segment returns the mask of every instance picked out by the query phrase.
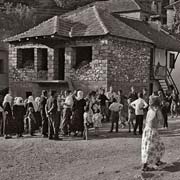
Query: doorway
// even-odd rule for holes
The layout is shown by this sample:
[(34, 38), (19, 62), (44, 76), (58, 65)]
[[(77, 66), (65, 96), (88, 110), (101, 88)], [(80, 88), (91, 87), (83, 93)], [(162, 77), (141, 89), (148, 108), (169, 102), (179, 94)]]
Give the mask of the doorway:
[(65, 76), (65, 48), (59, 48), (59, 57), (58, 72), (58, 80), (64, 80)]

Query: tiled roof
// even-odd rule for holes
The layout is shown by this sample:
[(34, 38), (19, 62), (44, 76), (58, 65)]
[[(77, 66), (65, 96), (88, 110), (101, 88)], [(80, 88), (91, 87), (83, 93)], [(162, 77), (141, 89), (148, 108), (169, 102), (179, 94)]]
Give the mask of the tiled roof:
[(99, 8), (108, 10), (108, 11), (113, 13), (117, 12), (115, 13), (128, 12), (134, 12), (141, 11), (145, 12), (152, 13), (149, 8), (148, 8), (141, 3), (140, 4), (139, 0), (106, 0), (102, 1), (99, 1), (88, 4), (87, 6), (92, 6), (94, 5)]
[(28, 38), (40, 36), (49, 36), (53, 35), (55, 36), (67, 38), (80, 37), (97, 36), (108, 35), (108, 34), (123, 38), (141, 41), (153, 44), (158, 47), (161, 48), (174, 51), (180, 51), (180, 42), (164, 32), (153, 29), (148, 23), (143, 21), (124, 18), (118, 15), (113, 15), (106, 11), (102, 9), (100, 9), (95, 6), (91, 6), (78, 11), (76, 10), (65, 14), (60, 16), (56, 16), (27, 31), (23, 33), (7, 39), (6, 41), (11, 42), (20, 40), (24, 38)]
[[(159, 48), (175, 51), (179, 51), (180, 53), (180, 41), (176, 39), (175, 38), (175, 37), (170, 35), (162, 30), (157, 30), (151, 27), (151, 25), (146, 22), (145, 22), (138, 20), (131, 19), (125, 18), (119, 16), (118, 19), (139, 32), (140, 33), (152, 41), (155, 46)], [(116, 16), (117, 18), (117, 15)]]
[(167, 9), (173, 9), (173, 5), (174, 6), (180, 3), (180, 0), (177, 1), (172, 3), (165, 7)]
[[(120, 12), (137, 11), (141, 11), (139, 10), (149, 12), (149, 9), (141, 3), (140, 4), (139, 0), (98, 0), (100, 1), (96, 0), (98, 1), (87, 4), (87, 6), (91, 6), (96, 5), (96, 7), (98, 7), (109, 10), (111, 12)], [(60, 5), (62, 4), (60, 0), (54, 0), (58, 6), (62, 6)]]
[(61, 16), (56, 16), (23, 33), (16, 35), (5, 40), (9, 42), (17, 41), (24, 38), (29, 38), (33, 37), (46, 36), (56, 35), (66, 37), (68, 38), (75, 37), (100, 36), (110, 34), (116, 36), (143, 41), (151, 43), (151, 40), (150, 40), (140, 33), (127, 25), (123, 22), (120, 21), (115, 17), (109, 13), (101, 9), (99, 9), (94, 6), (87, 8), (80, 11), (74, 11)]

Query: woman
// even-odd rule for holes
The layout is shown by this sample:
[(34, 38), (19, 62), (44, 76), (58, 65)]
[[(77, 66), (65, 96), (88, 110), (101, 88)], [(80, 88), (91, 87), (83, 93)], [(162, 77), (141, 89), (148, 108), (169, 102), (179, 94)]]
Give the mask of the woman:
[(37, 128), (38, 130), (41, 126), (42, 128), (42, 122), (40, 110), (40, 97), (36, 97), (35, 99), (36, 107), (37, 105), (37, 110), (35, 114), (35, 117), (37, 121)]
[(71, 129), (75, 134), (74, 133), (75, 137), (77, 135), (77, 131), (80, 132), (81, 132), (81, 136), (83, 136), (84, 126), (83, 118), (84, 110), (85, 105), (86, 107), (86, 102), (84, 98), (83, 97), (83, 91), (78, 91), (77, 93), (77, 97), (74, 99), (74, 103), (72, 109), (73, 114), (72, 115)]
[[(31, 113), (32, 113), (34, 117), (36, 117), (36, 113), (38, 109), (38, 107), (35, 101), (34, 100), (33, 96), (29, 96), (27, 101), (26, 108), (26, 130), (28, 133), (29, 129), (29, 122), (28, 118), (27, 118), (29, 114), (29, 110), (31, 109)], [(34, 126), (35, 128), (35, 125)]]
[(3, 127), (4, 131), (3, 129), (5, 139), (7, 139), (12, 138), (11, 134), (15, 131), (13, 127), (14, 124), (13, 123), (12, 107), (12, 103), (13, 99), (11, 95), (9, 94), (7, 94), (4, 98), (3, 104), (4, 112), (4, 129)]
[(163, 123), (163, 118), (162, 114), (160, 110), (160, 101), (158, 96), (151, 96), (149, 102), (150, 107), (147, 113), (145, 128), (143, 134), (142, 140), (141, 153), (142, 163), (143, 165), (142, 170), (145, 171), (153, 170), (153, 168), (151, 168), (147, 165), (154, 164), (158, 166), (163, 164), (165, 163), (161, 162), (161, 159), (165, 151), (165, 147), (163, 143), (161, 142), (160, 137), (158, 131), (158, 127), (159, 123)]
[(16, 125), (17, 129), (16, 127), (17, 133), (17, 137), (23, 137), (22, 135), (24, 131), (24, 121), (25, 111), (25, 107), (23, 101), (24, 100), (20, 97), (19, 96), (16, 100), (16, 102), (13, 106), (13, 114), (15, 119)]

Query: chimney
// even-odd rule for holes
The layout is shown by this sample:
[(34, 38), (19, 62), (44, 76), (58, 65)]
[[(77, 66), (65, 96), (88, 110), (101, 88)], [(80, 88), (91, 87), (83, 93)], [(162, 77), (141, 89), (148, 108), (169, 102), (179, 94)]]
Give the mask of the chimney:
[(160, 31), (162, 25), (160, 21), (158, 20), (154, 21), (149, 21), (150, 26), (154, 29), (158, 31)]

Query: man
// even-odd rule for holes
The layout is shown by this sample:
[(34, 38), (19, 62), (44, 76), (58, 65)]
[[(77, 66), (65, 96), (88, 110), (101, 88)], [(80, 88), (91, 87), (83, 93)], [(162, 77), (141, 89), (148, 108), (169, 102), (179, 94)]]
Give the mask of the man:
[(107, 117), (107, 121), (109, 121), (110, 113), (109, 107), (112, 103), (113, 102), (113, 98), (115, 98), (114, 94), (115, 95), (115, 93), (113, 91), (113, 89), (111, 85), (110, 88), (108, 92), (107, 91), (106, 96), (108, 99), (108, 111), (106, 119)]
[(144, 109), (145, 109), (149, 106), (148, 105), (142, 97), (143, 97), (142, 93), (138, 93), (138, 99), (132, 102), (131, 105), (135, 110), (136, 120), (136, 122), (134, 128), (134, 135), (136, 135), (136, 131), (139, 126), (139, 134), (142, 135), (143, 129), (143, 125)]
[(64, 135), (68, 135), (70, 132), (70, 125), (72, 112), (73, 100), (72, 93), (69, 89), (66, 93), (67, 93), (67, 96), (64, 103), (63, 110), (63, 117), (62, 126), (62, 130)]
[(100, 106), (100, 110), (102, 117), (103, 115), (103, 119), (104, 121), (107, 117), (106, 100), (107, 102), (108, 100), (108, 99), (105, 94), (105, 90), (104, 89), (100, 89), (100, 96), (99, 94), (98, 99)]
[(48, 135), (49, 139), (62, 140), (58, 137), (60, 122), (58, 116), (57, 105), (56, 92), (54, 91), (53, 90), (50, 94), (50, 96), (47, 101), (46, 108), (46, 112), (48, 119)]
[(43, 136), (44, 137), (48, 137), (48, 119), (47, 119), (45, 107), (47, 102), (47, 91), (45, 90), (43, 90), (40, 98), (40, 111), (42, 122), (42, 132), (41, 132)]
[(136, 94), (135, 90), (133, 86), (131, 88), (131, 92), (129, 93), (129, 97), (127, 97), (133, 101), (136, 101), (134, 100), (138, 99), (137, 92)]

